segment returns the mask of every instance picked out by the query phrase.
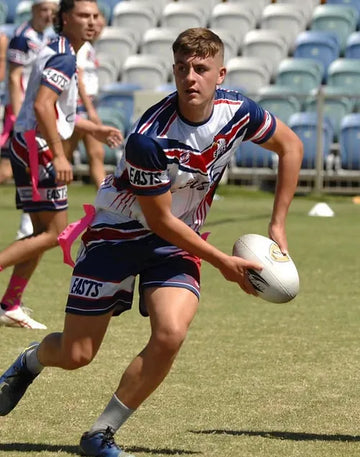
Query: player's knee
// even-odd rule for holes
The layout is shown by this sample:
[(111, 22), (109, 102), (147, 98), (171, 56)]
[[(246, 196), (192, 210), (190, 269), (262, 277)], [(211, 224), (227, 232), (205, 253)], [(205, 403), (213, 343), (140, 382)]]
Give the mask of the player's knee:
[(179, 350), (186, 337), (186, 330), (181, 326), (171, 326), (171, 327), (158, 331), (153, 334), (153, 339), (158, 351), (168, 355), (176, 354)]
[(76, 350), (78, 351), (74, 351), (67, 353), (63, 360), (62, 368), (66, 370), (74, 370), (87, 366), (92, 361), (94, 357), (92, 353), (90, 351), (86, 351)]

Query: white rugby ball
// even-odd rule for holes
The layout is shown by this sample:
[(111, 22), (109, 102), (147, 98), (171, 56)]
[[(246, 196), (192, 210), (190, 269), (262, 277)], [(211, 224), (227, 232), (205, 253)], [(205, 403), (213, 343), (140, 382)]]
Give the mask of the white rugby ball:
[(250, 261), (255, 261), (263, 265), (263, 270), (248, 270), (249, 279), (261, 298), (267, 301), (275, 303), (285, 303), (293, 299), (299, 293), (299, 277), (296, 266), (290, 256), (282, 253), (277, 243), (270, 239), (261, 235), (255, 234), (247, 234), (240, 237), (235, 243), (233, 247), (233, 255), (238, 256)]

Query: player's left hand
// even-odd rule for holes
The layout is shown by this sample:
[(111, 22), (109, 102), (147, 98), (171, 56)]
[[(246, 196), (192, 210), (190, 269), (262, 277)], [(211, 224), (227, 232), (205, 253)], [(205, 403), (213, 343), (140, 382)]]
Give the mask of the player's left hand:
[(285, 228), (283, 224), (281, 224), (277, 225), (270, 222), (269, 224), (268, 231), (269, 237), (273, 240), (278, 244), (280, 249), (283, 254), (288, 254), (288, 246)]
[(110, 126), (102, 125), (98, 125), (96, 129), (93, 132), (93, 136), (98, 140), (106, 144), (112, 148), (118, 147), (123, 141), (123, 136), (120, 130)]

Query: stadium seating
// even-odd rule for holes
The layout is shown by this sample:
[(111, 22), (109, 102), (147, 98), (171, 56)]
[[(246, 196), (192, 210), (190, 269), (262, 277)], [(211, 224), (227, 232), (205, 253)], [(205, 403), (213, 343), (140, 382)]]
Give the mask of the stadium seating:
[(228, 61), (231, 57), (236, 57), (238, 53), (238, 46), (236, 34), (232, 31), (225, 28), (219, 28), (215, 27), (210, 29), (219, 36), (223, 42), (224, 46), (224, 61), (226, 65)]
[(274, 164), (274, 160), (273, 159), (276, 154), (269, 150), (265, 149), (259, 145), (250, 141), (245, 141), (240, 144), (235, 153), (235, 166), (243, 168), (272, 168)]
[(1, 33), (5, 33), (9, 39), (12, 37), (15, 31), (17, 25), (13, 23), (6, 23), (0, 25), (0, 31)]
[(209, 20), (209, 24), (211, 28), (219, 28), (226, 29), (234, 33), (239, 49), (242, 44), (245, 34), (256, 27), (256, 18), (250, 10), (245, 8), (241, 5), (229, 2), (227, 3), (220, 3), (215, 6), (212, 11)]
[(100, 0), (102, 1), (97, 1), (98, 6), (99, 10), (104, 17), (106, 22), (106, 25), (109, 25), (111, 21), (112, 17), (112, 9), (110, 5), (104, 1)]
[(124, 133), (127, 134), (134, 120), (133, 116), (134, 110), (134, 92), (142, 89), (139, 85), (130, 83), (130, 84), (118, 82), (101, 87), (96, 103), (96, 107), (111, 107), (115, 109), (121, 114), (121, 118), (123, 121), (124, 129)]
[(8, 8), (7, 4), (3, 1), (1, 0), (0, 3), (0, 24), (5, 24), (7, 19), (8, 12)]
[[(306, 26), (310, 24), (311, 19), (315, 5), (314, 7), (315, 2), (312, 0), (301, 0), (301, 2), (298, 1), (300, 0), (277, 0), (276, 3), (281, 3), (292, 4), (298, 7), (300, 3), (302, 13), (305, 19), (305, 24)], [(319, 4), (319, 1), (316, 3)]]
[(275, 77), (279, 63), (288, 55), (288, 44), (282, 33), (274, 29), (255, 29), (257, 30), (252, 30), (247, 33), (244, 38), (242, 48), (242, 55), (249, 57), (258, 57), (262, 59), (269, 69), (272, 78)]
[(338, 36), (341, 52), (342, 53), (345, 51), (346, 41), (349, 35), (356, 30), (359, 14), (357, 10), (354, 7), (342, 5), (336, 5), (324, 4), (316, 7), (313, 13), (310, 28), (312, 30), (321, 30), (333, 32)]
[(16, 24), (20, 24), (26, 21), (30, 20), (31, 16), (32, 2), (31, 0), (23, 0), (17, 4), (15, 11), (14, 21)]
[(10, 24), (14, 23), (15, 17), (15, 13), (18, 3), (23, 0), (2, 0), (6, 3), (7, 7), (7, 12), (6, 23)]
[(117, 75), (119, 75), (123, 64), (126, 58), (130, 55), (136, 53), (137, 49), (137, 40), (136, 42), (137, 35), (134, 35), (133, 30), (127, 27), (108, 26), (104, 28), (100, 36), (95, 43), (95, 47), (100, 65), (105, 64), (105, 61), (113, 62), (116, 68)]
[(318, 88), (321, 83), (323, 72), (323, 67), (321, 63), (313, 59), (299, 58), (287, 58), (280, 62), (276, 78), (276, 84), (291, 87), (295, 93), (301, 95), (310, 94), (311, 91)]
[(331, 62), (338, 58), (340, 54), (340, 45), (336, 34), (332, 32), (311, 30), (307, 30), (298, 35), (295, 41), (294, 57), (311, 58), (322, 62), (324, 71), (323, 72), (322, 79), (323, 83), (326, 83), (327, 75), (327, 70)]
[(121, 1), (114, 6), (113, 11), (112, 26), (121, 27), (131, 27), (134, 33), (137, 33), (138, 37), (138, 41), (140, 40), (145, 31), (156, 26), (157, 24), (157, 19), (156, 15), (148, 2), (134, 1)]
[(271, 74), (269, 68), (261, 58), (257, 57), (233, 57), (227, 63), (227, 72), (223, 86), (232, 89), (245, 90), (250, 96), (256, 94), (260, 88), (270, 83)]
[(116, 82), (119, 78), (119, 74), (120, 70), (118, 66), (118, 62), (115, 58), (110, 56), (106, 54), (104, 55), (98, 54), (98, 58), (99, 64), (97, 70), (98, 77), (99, 81), (99, 86), (102, 87), (102, 86)]
[(301, 103), (297, 97), (293, 95), (293, 91), (292, 88), (287, 88), (283, 86), (278, 86), (274, 84), (273, 85), (265, 86), (260, 89), (256, 98), (256, 101), (263, 107), (272, 113), (285, 123), (287, 123), (291, 115), (297, 112), (301, 111)]
[(327, 84), (330, 86), (336, 86), (345, 90), (343, 91), (349, 91), (356, 97), (359, 103), (360, 91), (360, 61), (356, 59), (339, 58), (331, 63), (328, 69), (328, 75)]
[(246, 9), (250, 11), (251, 11), (254, 16), (256, 21), (256, 25), (258, 26), (260, 25), (260, 21), (263, 9), (273, 1), (271, 0), (258, 0), (254, 1), (248, 0), (228, 0), (228, 3), (232, 3), (240, 5), (242, 5), (242, 8)]
[(359, 59), (360, 57), (360, 32), (357, 31), (350, 34), (346, 42), (345, 53), (344, 57), (346, 58), (350, 58)]
[[(317, 143), (318, 118), (317, 113), (309, 112), (299, 112), (290, 116), (288, 124), (299, 137), (302, 141), (304, 145), (304, 155), (301, 169), (316, 169)], [(325, 166), (325, 161), (331, 151), (331, 146), (333, 142), (333, 128), (331, 122), (326, 117), (322, 124), (323, 144), (322, 159)]]
[(172, 44), (177, 36), (179, 31), (175, 28), (155, 27), (147, 30), (144, 34), (141, 41), (140, 46), (140, 53), (149, 54), (156, 54), (163, 57), (169, 61), (172, 61)]
[(128, 57), (123, 64), (121, 81), (127, 83), (132, 83), (137, 84), (144, 89), (154, 89), (158, 86), (167, 82), (169, 77), (169, 69), (167, 66), (168, 63), (164, 59), (157, 55), (151, 54), (135, 54)]
[[(334, 86), (328, 86), (324, 85), (322, 88), (324, 99), (323, 111), (325, 116), (329, 118), (332, 124), (334, 132), (334, 140), (338, 141), (339, 137), (341, 122), (344, 116), (351, 113), (355, 106), (355, 101), (350, 93), (346, 93), (346, 90), (340, 87)], [(318, 106), (318, 96), (310, 96), (305, 103), (305, 110), (308, 111), (317, 112)]]
[(296, 37), (301, 31), (305, 29), (306, 23), (306, 18), (304, 15), (302, 8), (294, 4), (285, 4), (276, 3), (268, 5), (264, 8), (260, 22), (263, 29), (274, 29), (282, 32), (285, 37), (286, 37), (289, 49), (292, 50), (295, 42)]
[(360, 1), (358, 0), (327, 0), (326, 3), (330, 5), (340, 5), (351, 6), (355, 8), (358, 12), (359, 13), (359, 17), (357, 25), (359, 28), (360, 24)]
[(339, 141), (340, 147), (341, 167), (346, 170), (360, 170), (360, 153), (359, 155), (360, 147), (360, 113), (353, 113), (344, 117), (341, 124), (340, 135)]
[(161, 27), (176, 27), (178, 31), (193, 27), (202, 27), (207, 25), (208, 16), (205, 13), (200, 4), (193, 2), (183, 2), (171, 2), (165, 5), (161, 15), (160, 21)]

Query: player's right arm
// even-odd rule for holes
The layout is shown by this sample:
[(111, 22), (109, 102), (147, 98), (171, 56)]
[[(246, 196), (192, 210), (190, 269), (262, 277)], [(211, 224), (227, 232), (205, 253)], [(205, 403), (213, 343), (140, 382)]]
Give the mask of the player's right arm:
[(22, 77), (23, 70), (23, 66), (13, 63), (9, 63), (9, 93), (10, 103), (12, 107), (13, 112), (16, 118), (18, 116), (23, 100)]

